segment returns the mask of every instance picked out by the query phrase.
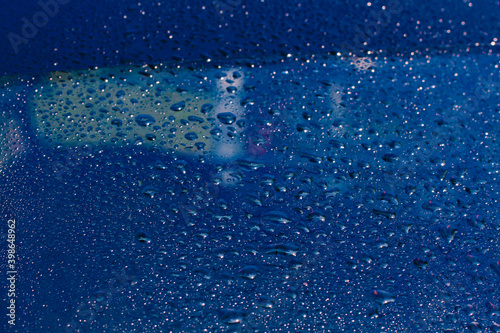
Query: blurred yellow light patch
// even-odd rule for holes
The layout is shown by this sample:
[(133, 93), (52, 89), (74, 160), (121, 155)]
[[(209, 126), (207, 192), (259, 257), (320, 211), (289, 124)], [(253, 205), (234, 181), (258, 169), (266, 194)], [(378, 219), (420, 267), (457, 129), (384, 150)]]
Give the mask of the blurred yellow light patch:
[[(40, 140), (50, 145), (134, 145), (155, 146), (162, 149), (188, 153), (198, 153), (212, 148), (213, 143), (210, 139), (210, 130), (214, 127), (211, 120), (215, 97), (214, 84), (209, 82), (203, 75), (185, 70), (175, 72), (164, 69), (160, 70), (150, 66), (136, 67), (127, 67), (51, 73), (44, 78), (42, 84), (37, 88), (31, 101), (33, 109), (32, 115), (36, 133)], [(141, 122), (140, 119), (152, 119), (143, 115), (153, 117), (154, 121)]]

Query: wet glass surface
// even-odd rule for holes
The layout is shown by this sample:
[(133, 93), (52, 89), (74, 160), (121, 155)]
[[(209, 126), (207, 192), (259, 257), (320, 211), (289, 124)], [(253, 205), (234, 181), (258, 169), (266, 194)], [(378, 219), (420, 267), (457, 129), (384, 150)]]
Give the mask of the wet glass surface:
[[(454, 29), (454, 46), (440, 50), (444, 42), (412, 54), (405, 38), (371, 39), (373, 51), (366, 52), (345, 36), (343, 49), (337, 41), (334, 52), (289, 51), (303, 42), (298, 37), (275, 53), (268, 43), (275, 37), (263, 38), (265, 56), (250, 47), (246, 57), (204, 55), (196, 62), (189, 52), (180, 59), (99, 66), (82, 55), (73, 60), (98, 67), (65, 66), (26, 74), (21, 71), (5, 72), (1, 79), (0, 184), (4, 240), (10, 239), (11, 221), (15, 221), (15, 268), (8, 264), (8, 241), (0, 250), (4, 274), (15, 269), (15, 297), (9, 296), (9, 283), (4, 279), (4, 308), (15, 298), (15, 326), (5, 317), (2, 326), (16, 332), (500, 332), (498, 281), (500, 277), (498, 206), (500, 58), (493, 29), (486, 25), (488, 43), (462, 40), (463, 33)], [(392, 24), (375, 20), (374, 25), (398, 35), (399, 14), (411, 16), (408, 6), (401, 9), (392, 1), (384, 8), (374, 2), (375, 13), (392, 10)], [(216, 3), (219, 22), (229, 22), (253, 7), (242, 2)], [(124, 23), (129, 39), (143, 30)], [(278, 24), (288, 22), (287, 15), (275, 9)], [(408, 38), (415, 42), (423, 35), (414, 27)], [(319, 12), (308, 7), (305, 18)], [(338, 31), (322, 22), (323, 31)], [(273, 21), (262, 21), (261, 32)], [(479, 16), (490, 7), (486, 6), (475, 13)], [(362, 4), (345, 9), (349, 14)], [(469, 35), (481, 34), (472, 28)]]

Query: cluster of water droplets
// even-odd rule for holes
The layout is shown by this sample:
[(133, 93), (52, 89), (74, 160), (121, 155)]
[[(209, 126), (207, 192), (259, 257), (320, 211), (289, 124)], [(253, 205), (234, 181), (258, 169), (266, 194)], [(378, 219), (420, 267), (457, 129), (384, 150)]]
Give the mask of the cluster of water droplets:
[[(100, 277), (89, 271), (83, 279), (83, 301), (104, 302), (111, 293), (98, 287), (114, 271), (128, 270), (128, 281), (105, 306), (88, 307), (95, 315), (84, 320), (76, 309), (69, 317), (81, 331), (97, 328), (155, 330), (182, 332), (405, 331), (411, 327), (421, 331), (497, 329), (499, 264), (497, 243), (498, 147), (495, 136), (499, 109), (485, 98), (479, 111), (465, 107), (475, 68), (464, 60), (469, 72), (448, 67), (443, 59), (376, 59), (377, 67), (364, 72), (347, 63), (324, 58), (254, 67), (171, 72), (153, 66), (56, 75), (34, 88), (29, 111), (33, 133), (50, 160), (76, 146), (88, 145), (93, 151), (53, 184), (51, 177), (36, 186), (48, 187), (44, 194), (34, 194), (33, 203), (45, 202), (42, 220), (51, 221), (54, 234), (66, 237), (60, 241), (78, 247), (78, 254), (65, 244), (58, 255), (63, 266), (84, 259), (84, 253), (94, 253), (86, 264), (107, 267)], [(493, 72), (499, 66), (487, 56), (474, 59)], [(43, 278), (34, 278), (35, 287), (45, 286)], [(33, 227), (35, 236), (45, 234), (42, 228)], [(74, 288), (64, 289), (76, 298)]]

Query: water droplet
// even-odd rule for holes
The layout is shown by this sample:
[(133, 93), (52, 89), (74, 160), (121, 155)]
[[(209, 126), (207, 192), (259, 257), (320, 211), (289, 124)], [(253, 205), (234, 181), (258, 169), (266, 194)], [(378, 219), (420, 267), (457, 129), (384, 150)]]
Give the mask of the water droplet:
[(191, 141), (197, 140), (198, 139), (198, 135), (194, 132), (188, 132), (190, 133), (186, 133), (184, 137), (188, 140)]
[(157, 121), (150, 115), (143, 114), (135, 117), (135, 120), (139, 126), (146, 127), (150, 125), (155, 123)]
[(386, 154), (382, 156), (382, 160), (385, 160), (383, 161), (391, 163), (397, 160), (398, 158), (398, 156), (394, 154)]
[(118, 126), (122, 126), (122, 120), (120, 119), (113, 119), (111, 122), (112, 125)]
[(263, 214), (262, 217), (264, 220), (280, 224), (286, 224), (291, 222), (291, 221), (284, 212), (276, 211), (272, 211)]
[(125, 96), (125, 92), (124, 90), (120, 90), (116, 92), (116, 97), (119, 98), (123, 98)]
[(389, 219), (394, 219), (396, 217), (396, 213), (392, 212), (379, 210), (375, 209), (373, 209), (373, 212), (377, 215), (383, 216)]
[(177, 111), (175, 112), (181, 111), (185, 108), (186, 104), (185, 100), (180, 102), (176, 103), (171, 106), (170, 109), (173, 111)]
[(234, 309), (222, 309), (220, 310), (219, 311), (219, 317), (224, 323), (229, 324), (237, 324), (241, 323), (244, 319), (246, 315), (242, 310)]
[(166, 169), (166, 167), (164, 163), (160, 161), (156, 161), (155, 164), (155, 168), (158, 170), (162, 170)]
[(265, 309), (270, 309), (274, 307), (274, 303), (273, 299), (267, 296), (264, 295), (259, 297), (258, 302), (259, 306)]
[(375, 290), (373, 294), (374, 301), (382, 305), (385, 305), (392, 302), (395, 302), (395, 298), (394, 295), (389, 292), (382, 290)]
[(188, 116), (188, 120), (194, 122), (200, 123), (200, 124), (205, 122), (206, 121), (202, 118), (195, 116)]
[(261, 168), (265, 167), (265, 164), (261, 163), (244, 160), (240, 159), (240, 160), (235, 161), (235, 164), (242, 167), (244, 170), (249, 171), (255, 171)]
[(142, 194), (147, 197), (152, 198), (157, 194), (159, 193), (159, 190), (156, 188), (152, 186), (147, 186), (142, 190)]
[(425, 269), (427, 267), (428, 263), (428, 262), (423, 260), (419, 258), (417, 258), (413, 260), (413, 262), (418, 268)]
[(424, 203), (422, 206), (424, 209), (429, 211), (434, 212), (442, 210), (442, 207), (436, 204), (432, 203)]
[(250, 265), (242, 268), (239, 272), (243, 278), (251, 280), (255, 279), (259, 272), (260, 272), (258, 268), (255, 266)]
[(151, 243), (151, 238), (147, 233), (143, 232), (139, 232), (136, 236), (136, 238), (140, 243), (144, 243), (148, 244)]
[(253, 105), (255, 104), (255, 100), (248, 98), (244, 99), (241, 102), (241, 104), (242, 106)]
[(217, 118), (220, 122), (224, 124), (229, 125), (235, 122), (236, 121), (236, 117), (233, 113), (229, 112), (224, 112), (226, 113), (219, 113), (217, 116)]
[(228, 86), (226, 89), (228, 93), (232, 93), (232, 94), (236, 93), (238, 89), (234, 86)]
[(267, 247), (266, 254), (276, 254), (287, 255), (296, 256), (299, 251), (298, 247), (292, 244), (274, 244)]
[(441, 236), (449, 243), (451, 243), (454, 239), (457, 232), (457, 229), (453, 227), (450, 225), (447, 226), (447, 227), (439, 229)]
[(204, 104), (203, 104), (200, 111), (201, 111), (202, 114), (206, 114), (210, 113), (213, 109), (215, 107), (211, 104), (208, 103)]

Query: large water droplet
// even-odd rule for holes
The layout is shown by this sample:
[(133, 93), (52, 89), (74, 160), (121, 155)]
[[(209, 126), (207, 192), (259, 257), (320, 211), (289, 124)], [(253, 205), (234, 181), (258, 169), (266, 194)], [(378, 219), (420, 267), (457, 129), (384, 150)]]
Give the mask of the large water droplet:
[(194, 132), (190, 132), (185, 134), (185, 138), (190, 141), (193, 141), (198, 139), (198, 135)]
[(186, 104), (185, 100), (180, 102), (176, 103), (171, 106), (170, 109), (173, 111), (177, 111), (175, 112), (181, 111), (185, 108)]
[(224, 112), (226, 113), (219, 113), (217, 116), (217, 118), (220, 122), (224, 124), (229, 125), (235, 122), (236, 121), (236, 117), (233, 113), (229, 112)]
[(135, 120), (139, 126), (147, 127), (148, 126), (155, 123), (156, 121), (151, 115), (147, 115), (143, 114), (135, 117)]
[(395, 302), (395, 298), (393, 294), (389, 292), (382, 290), (378, 290), (380, 289), (373, 291), (373, 297), (375, 301), (376, 302), (382, 305), (385, 305), (392, 302)]

